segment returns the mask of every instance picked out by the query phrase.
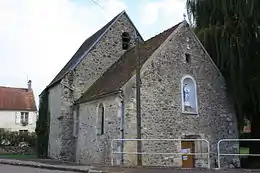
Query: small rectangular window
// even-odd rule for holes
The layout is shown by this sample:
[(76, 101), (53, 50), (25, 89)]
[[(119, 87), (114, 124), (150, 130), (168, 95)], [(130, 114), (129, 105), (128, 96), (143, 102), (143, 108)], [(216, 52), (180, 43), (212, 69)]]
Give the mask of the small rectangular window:
[(97, 134), (99, 135), (103, 135), (105, 132), (105, 128), (104, 130), (105, 126), (105, 117), (104, 113), (105, 115), (104, 105), (102, 104), (100, 104), (98, 108), (98, 114), (97, 121), (98, 119), (97, 124), (98, 122), (97, 127)]
[(186, 63), (190, 63), (191, 59), (191, 55), (189, 53), (185, 53), (185, 59)]
[(24, 125), (24, 126), (28, 125), (29, 121), (29, 113), (27, 112), (21, 112), (20, 120), (20, 124)]

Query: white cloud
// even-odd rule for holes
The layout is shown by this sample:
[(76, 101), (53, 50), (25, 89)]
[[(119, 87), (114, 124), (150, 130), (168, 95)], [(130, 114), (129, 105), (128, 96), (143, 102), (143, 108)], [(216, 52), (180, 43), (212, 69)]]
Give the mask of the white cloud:
[(139, 12), (141, 17), (140, 20), (139, 26), (146, 32), (141, 34), (143, 35), (145, 39), (147, 39), (171, 27), (184, 19), (183, 14), (185, 11), (185, 4), (186, 0), (152, 0), (154, 1), (148, 0), (144, 0), (140, 6), (139, 7)]
[(38, 95), (44, 88), (55, 76), (76, 51), (86, 38), (92, 34), (114, 16), (124, 9), (127, 6), (119, 0), (106, 0), (100, 1), (104, 8), (103, 12), (96, 4), (94, 4), (89, 1), (89, 5), (80, 5), (70, 0), (25, 0), (21, 1), (11, 0), (0, 0), (0, 45), (1, 59), (0, 68), (0, 85), (4, 85), (20, 87), (26, 87), (27, 74), (32, 81), (32, 85), (35, 91), (35, 96), (38, 103)]
[(161, 3), (159, 2), (153, 2), (146, 4), (143, 10), (143, 14), (141, 16), (141, 23), (144, 25), (148, 25), (153, 24), (158, 20), (159, 16), (159, 11)]
[(156, 23), (157, 26), (158, 24), (158, 22), (171, 23), (177, 19), (182, 18), (185, 6), (185, 0), (161, 0), (159, 1), (148, 1), (145, 3), (143, 5), (140, 9), (142, 12), (141, 16), (141, 20), (143, 25), (151, 25)]

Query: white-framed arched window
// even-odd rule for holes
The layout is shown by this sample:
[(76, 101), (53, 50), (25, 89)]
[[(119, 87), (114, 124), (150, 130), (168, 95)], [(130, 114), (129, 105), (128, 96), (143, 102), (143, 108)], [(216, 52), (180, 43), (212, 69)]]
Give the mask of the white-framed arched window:
[(104, 106), (101, 102), (98, 107), (98, 111), (97, 122), (97, 133), (98, 135), (102, 135), (104, 134), (105, 122), (105, 111)]
[(181, 80), (181, 88), (182, 106), (182, 112), (184, 113), (188, 113), (197, 114), (198, 112), (197, 94), (196, 82), (194, 78), (193, 77), (189, 75), (185, 75)]

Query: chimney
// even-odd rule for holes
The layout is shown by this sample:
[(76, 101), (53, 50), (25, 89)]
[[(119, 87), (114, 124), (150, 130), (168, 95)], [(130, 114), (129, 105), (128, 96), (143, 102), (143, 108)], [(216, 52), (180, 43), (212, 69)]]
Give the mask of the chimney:
[(28, 90), (29, 90), (33, 89), (31, 87), (32, 81), (30, 79), (28, 82)]

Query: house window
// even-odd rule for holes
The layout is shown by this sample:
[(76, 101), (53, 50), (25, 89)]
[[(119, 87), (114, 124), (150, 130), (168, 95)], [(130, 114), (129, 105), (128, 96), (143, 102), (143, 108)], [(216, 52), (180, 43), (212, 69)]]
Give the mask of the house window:
[(191, 113), (196, 114), (198, 113), (197, 102), (197, 98), (196, 83), (193, 77), (189, 76), (184, 76), (181, 81), (181, 85), (182, 107), (182, 112), (185, 113)]
[(29, 123), (29, 113), (27, 112), (21, 112), (20, 124), (24, 125), (22, 126), (27, 126)]
[(105, 120), (104, 113), (105, 113), (104, 106), (103, 104), (99, 104), (98, 110), (97, 125), (97, 134), (99, 135), (103, 135), (104, 133)]

